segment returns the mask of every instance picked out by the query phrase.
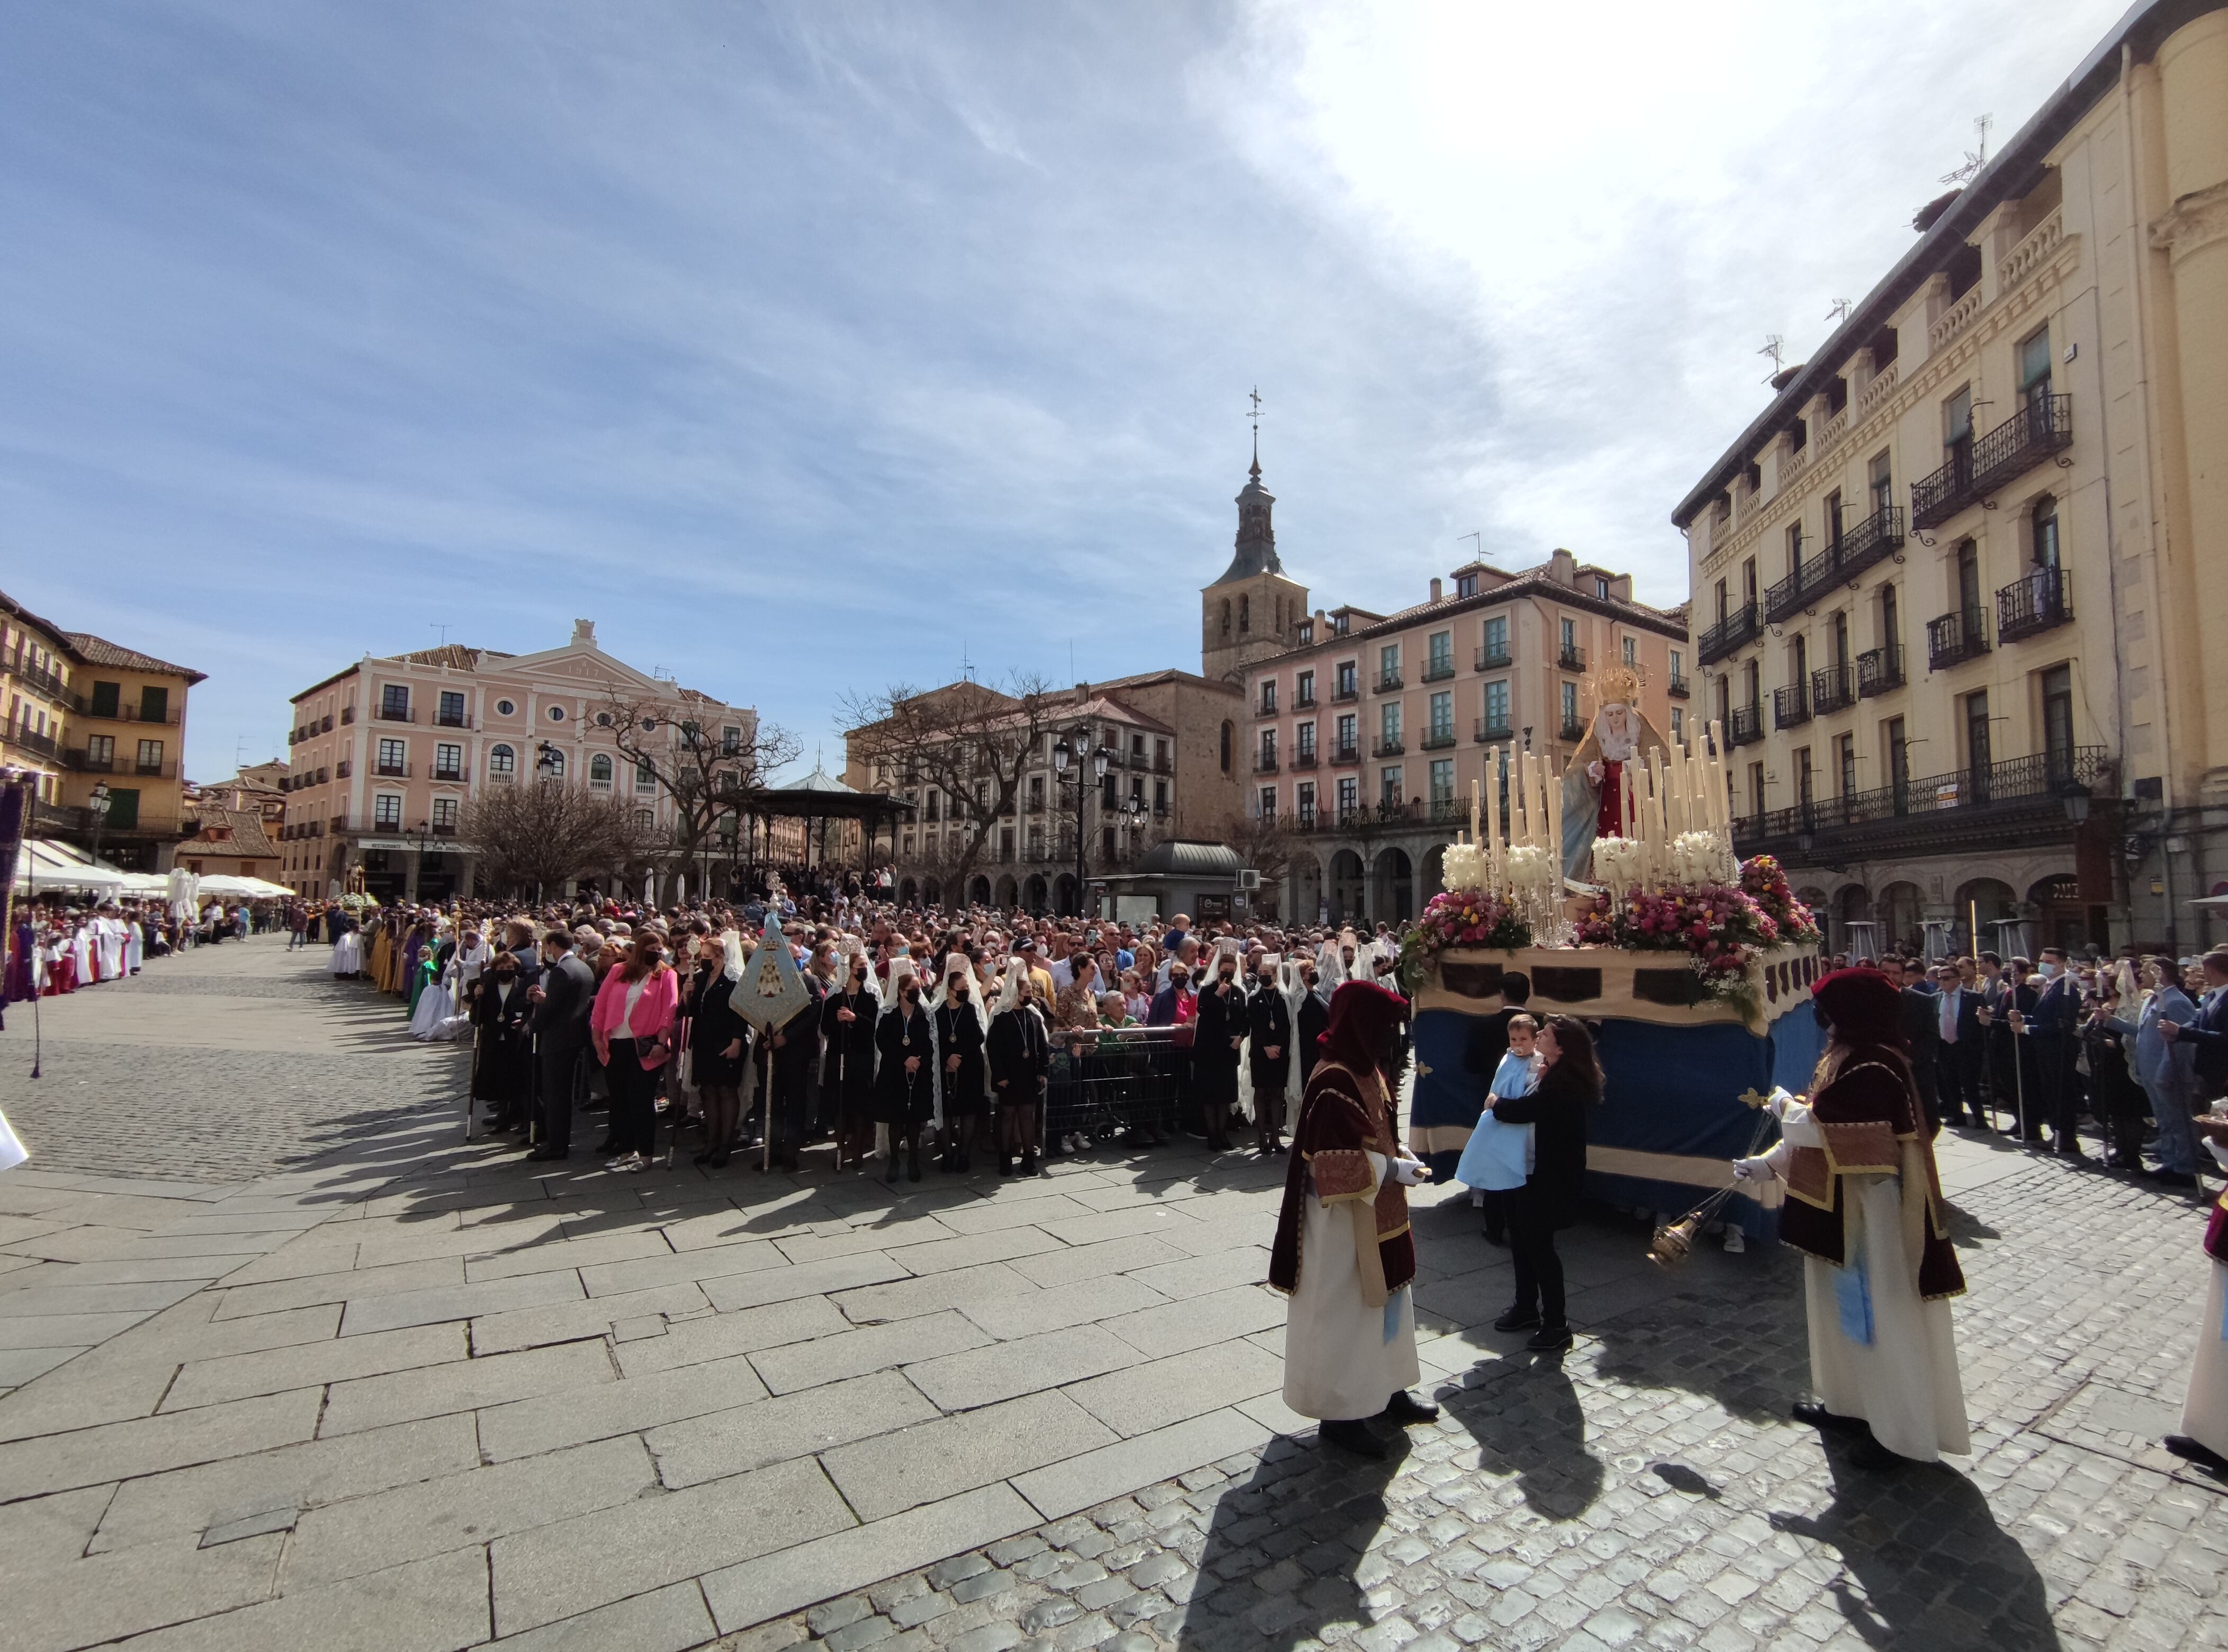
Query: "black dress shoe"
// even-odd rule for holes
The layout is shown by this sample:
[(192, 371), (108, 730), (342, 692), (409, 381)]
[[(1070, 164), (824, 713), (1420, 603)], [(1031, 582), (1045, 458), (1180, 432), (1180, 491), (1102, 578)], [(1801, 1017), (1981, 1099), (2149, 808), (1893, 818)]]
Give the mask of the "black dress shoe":
[(1405, 1390), (1394, 1393), (1379, 1416), (1379, 1419), (1401, 1425), (1436, 1422), (1441, 1414), (1440, 1407), (1436, 1405), (1419, 1401)]
[(2178, 1172), (2161, 1168), (2142, 1172), (2147, 1179), (2160, 1186), (2188, 1188), (2198, 1186), (2197, 1178), (2190, 1173)]
[(1847, 1454), (1848, 1460), (1858, 1467), (1874, 1471), (1886, 1471), (1913, 1466), (1913, 1460), (1903, 1457), (1884, 1446), (1867, 1432), (1850, 1447)]
[(1818, 1429), (1852, 1431), (1861, 1431), (1867, 1426), (1863, 1419), (1831, 1412), (1821, 1404), (1815, 1402), (1799, 1402), (1791, 1406), (1790, 1416), (1798, 1423)]
[(1540, 1313), (1535, 1309), (1512, 1308), (1493, 1322), (1495, 1331), (1512, 1332), (1537, 1327), (1541, 1323)]
[(2161, 1443), (2173, 1454), (2205, 1468), (2218, 1475), (2228, 1476), (2228, 1459), (2191, 1437), (2176, 1434), (2165, 1436)]
[(1387, 1455), (1383, 1444), (1361, 1420), (1322, 1421), (1319, 1428), (1319, 1436), (1322, 1443), (1367, 1458), (1381, 1460)]
[(551, 1162), (562, 1161), (568, 1157), (568, 1153), (547, 1148), (536, 1148), (527, 1156), (529, 1160), (538, 1162)]
[(1558, 1352), (1570, 1348), (1573, 1343), (1573, 1335), (1566, 1324), (1541, 1327), (1527, 1342), (1527, 1350), (1540, 1353)]

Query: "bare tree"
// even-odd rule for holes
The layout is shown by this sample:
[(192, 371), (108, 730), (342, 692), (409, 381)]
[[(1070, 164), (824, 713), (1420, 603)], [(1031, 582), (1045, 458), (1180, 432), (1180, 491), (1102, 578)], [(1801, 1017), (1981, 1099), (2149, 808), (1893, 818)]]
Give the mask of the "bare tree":
[(650, 846), (631, 810), (620, 801), (550, 779), (486, 787), (466, 803), (460, 817), (459, 836), (476, 846), (489, 880), (500, 888), (541, 890), (592, 873), (640, 862)]
[(964, 840), (951, 879), (962, 889), (997, 823), (1015, 815), (1025, 776), (1041, 764), (1046, 734), (1072, 718), (1073, 708), (1054, 703), (1053, 691), (1041, 676), (1015, 673), (1001, 689), (968, 680), (924, 692), (900, 683), (878, 695), (846, 695), (839, 708), (851, 757), (870, 765), (884, 765), (900, 788), (928, 786), (942, 793), (947, 823), (963, 829)]
[(646, 701), (625, 699), (614, 688), (598, 720), (608, 715), (623, 765), (632, 766), (637, 783), (646, 780), (672, 804), (658, 847), (670, 852), (666, 882), (682, 867), (695, 869), (700, 857), (715, 838), (733, 838), (750, 810), (752, 795), (769, 787), (771, 775), (799, 755), (799, 742), (791, 732), (752, 718), (731, 724), (724, 720), (727, 708), (682, 689), (679, 701)]
[(1280, 816), (1251, 813), (1241, 810), (1223, 818), (1214, 833), (1238, 854), (1242, 866), (1260, 871), (1263, 887), (1281, 888), (1290, 865), (1294, 840)]

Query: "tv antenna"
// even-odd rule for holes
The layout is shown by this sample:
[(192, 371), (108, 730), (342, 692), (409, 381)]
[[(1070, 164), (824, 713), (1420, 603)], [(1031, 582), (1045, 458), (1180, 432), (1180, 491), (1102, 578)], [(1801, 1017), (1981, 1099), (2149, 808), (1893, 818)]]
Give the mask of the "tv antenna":
[(1962, 185), (1974, 176), (1986, 164), (1988, 133), (1994, 122), (1993, 114), (1984, 113), (1975, 118), (1974, 125), (1976, 134), (1977, 146), (1975, 150), (1965, 152), (1963, 165), (1940, 177), (1940, 182)]
[(1846, 298), (1837, 298), (1831, 304), (1826, 319), (1837, 323), (1846, 321), (1853, 308), (1852, 301)]
[(1465, 538), (1476, 541), (1477, 554), (1476, 560), (1482, 561), (1482, 530), (1475, 530), (1457, 536), (1457, 542)]
[(1767, 336), (1764, 346), (1756, 354), (1770, 357), (1773, 370), (1764, 381), (1768, 383), (1783, 369), (1784, 340), (1783, 336), (1776, 333)]
[(433, 622), (427, 622), (429, 628), (436, 629), (439, 636), (440, 645), (445, 648), (446, 641), (445, 632), (449, 627), (447, 623)]

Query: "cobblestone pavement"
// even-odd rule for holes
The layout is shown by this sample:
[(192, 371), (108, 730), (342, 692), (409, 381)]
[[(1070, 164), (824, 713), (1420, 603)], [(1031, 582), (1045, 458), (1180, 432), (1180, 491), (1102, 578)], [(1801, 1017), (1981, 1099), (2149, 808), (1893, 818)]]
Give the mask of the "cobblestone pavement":
[[(149, 961), (141, 975), (41, 1002), (35, 1024), (29, 1005), (10, 1005), (0, 1041), (0, 1108), (33, 1150), (41, 1169), (221, 1182), (241, 1181), (311, 1160), (400, 1113), (458, 1093), (454, 1052), (430, 1052), (401, 1037), (400, 1001), (379, 996), (360, 983), (334, 981), (275, 934)], [(42, 1077), (29, 1078), (35, 1034)]]
[[(1975, 1139), (1943, 1144), (1971, 1294), (1956, 1308), (1975, 1453), (1947, 1467), (1874, 1476), (1786, 1417), (1807, 1373), (1798, 1263), (1788, 1252), (1703, 1252), (1667, 1274), (1640, 1260), (1645, 1231), (1604, 1215), (1565, 1236), (1578, 1347), (1545, 1361), (1489, 1328), (1509, 1293), (1506, 1253), (1484, 1245), (1458, 1193), (1418, 1207), (1420, 1357), (1445, 1412), (1380, 1464), (1328, 1454), (1280, 1403), (1281, 1306), (1258, 1285), (1278, 1167), (1188, 1149), (1063, 1161), (1036, 1183), (791, 1176), (521, 1165), (501, 1143), (456, 1141), (453, 1114), (422, 1105), (254, 1183), (100, 1192), (98, 1177), (0, 1178), (1, 1217), (36, 1228), (73, 1199), (196, 1213), (106, 1247), (54, 1229), (1, 1254), (0, 1358), (21, 1344), (16, 1392), (0, 1397), (0, 1563), (13, 1648), (500, 1647), (825, 1652), (1454, 1652), (1457, 1647), (2189, 1647), (2220, 1644), (2228, 1491), (2155, 1446), (2174, 1419), (2204, 1288), (2200, 1209), (2189, 1200)], [(237, 1047), (358, 1036), (375, 1068), (408, 1046), (384, 1007), (344, 988), (330, 1003), (278, 992), (223, 1033)], [(50, 1363), (22, 1325), (115, 1318)]]

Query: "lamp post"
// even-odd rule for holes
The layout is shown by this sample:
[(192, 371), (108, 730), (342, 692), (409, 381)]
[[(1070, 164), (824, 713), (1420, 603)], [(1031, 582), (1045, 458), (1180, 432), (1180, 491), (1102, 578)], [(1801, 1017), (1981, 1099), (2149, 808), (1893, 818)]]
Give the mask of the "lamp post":
[(110, 787), (104, 779), (95, 784), (88, 799), (88, 806), (91, 820), (91, 856), (95, 862), (99, 862), (102, 833), (111, 806)]
[[(1064, 778), (1072, 764), (1080, 762), (1087, 748), (1095, 781), (1103, 781), (1112, 753), (1105, 747), (1089, 748), (1090, 733), (1086, 727), (1072, 731), (1073, 743), (1064, 734), (1054, 743), (1053, 758), (1056, 772)], [(1078, 916), (1082, 913), (1085, 872), (1085, 834), (1088, 793), (1086, 779), (1079, 771), (1075, 779), (1077, 791), (1074, 894)]]
[(414, 901), (419, 899), (425, 859), (432, 834), (430, 822), (422, 818), (414, 828), (405, 834), (407, 840), (415, 844), (415, 857), (410, 879), (409, 899)]

